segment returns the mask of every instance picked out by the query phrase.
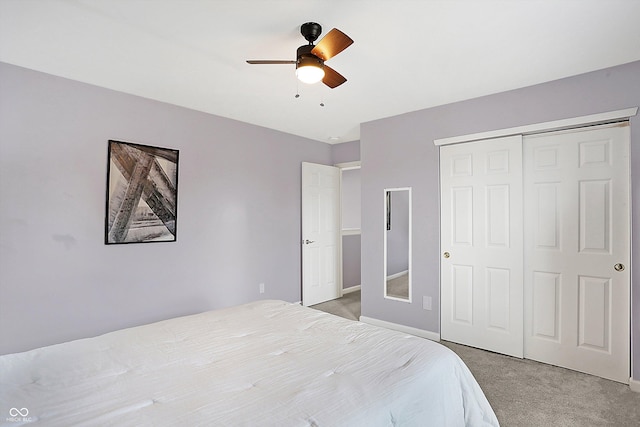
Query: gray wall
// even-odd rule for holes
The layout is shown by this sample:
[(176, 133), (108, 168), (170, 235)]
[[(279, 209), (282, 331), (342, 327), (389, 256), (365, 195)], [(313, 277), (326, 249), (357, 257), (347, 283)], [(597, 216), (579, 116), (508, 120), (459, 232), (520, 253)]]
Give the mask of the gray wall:
[(361, 264), (360, 260), (361, 254), (361, 236), (359, 235), (347, 235), (342, 237), (343, 281), (343, 289), (361, 285)]
[[(640, 61), (629, 64), (534, 86), (414, 112), (361, 124), (362, 199), (362, 315), (439, 333), (439, 237), (438, 148), (432, 143), (436, 139), (580, 116), (640, 106)], [(384, 187), (413, 187), (413, 303), (409, 304), (383, 299), (383, 215), (371, 215), (379, 211), (380, 199)], [(633, 252), (632, 257), (632, 329), (634, 370), (633, 377), (640, 380), (640, 249), (640, 233), (635, 232), (632, 237)], [(631, 119), (632, 221), (634, 231), (640, 228), (640, 115)], [(427, 312), (421, 308), (422, 296), (433, 296), (433, 310)]]
[[(302, 161), (332, 164), (332, 146), (251, 125), (92, 86), (0, 63), (0, 353), (15, 352), (166, 318), (266, 298), (276, 298), (294, 302), (301, 300), (300, 269), (300, 178)], [(180, 149), (177, 242), (104, 246), (103, 241), (106, 185), (107, 141), (112, 139)], [(266, 293), (258, 294), (260, 282), (266, 283)]]
[(352, 141), (343, 143), (335, 144), (331, 146), (332, 158), (332, 162), (334, 165), (340, 163), (354, 162), (360, 160), (360, 141)]
[(350, 169), (348, 170), (342, 170), (341, 178), (341, 193), (342, 197), (341, 202), (342, 228), (355, 229), (361, 229), (361, 194), (360, 169)]

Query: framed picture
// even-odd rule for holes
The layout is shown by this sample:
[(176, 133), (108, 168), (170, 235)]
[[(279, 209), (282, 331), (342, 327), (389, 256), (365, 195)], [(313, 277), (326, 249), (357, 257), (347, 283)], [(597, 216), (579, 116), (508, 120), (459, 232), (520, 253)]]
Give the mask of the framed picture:
[(177, 241), (177, 202), (179, 150), (170, 149), (110, 140), (108, 146), (107, 191), (105, 230), (105, 244), (117, 244)]

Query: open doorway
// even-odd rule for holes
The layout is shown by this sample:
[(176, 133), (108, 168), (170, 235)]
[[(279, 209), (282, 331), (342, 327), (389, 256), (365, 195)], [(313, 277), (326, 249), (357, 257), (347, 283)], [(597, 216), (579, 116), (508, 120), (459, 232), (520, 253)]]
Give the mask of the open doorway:
[(313, 308), (352, 320), (359, 320), (361, 313), (361, 197), (360, 162), (348, 162), (334, 165), (340, 169), (340, 189), (341, 255), (341, 261), (340, 272), (342, 280), (341, 298), (328, 301), (312, 306)]

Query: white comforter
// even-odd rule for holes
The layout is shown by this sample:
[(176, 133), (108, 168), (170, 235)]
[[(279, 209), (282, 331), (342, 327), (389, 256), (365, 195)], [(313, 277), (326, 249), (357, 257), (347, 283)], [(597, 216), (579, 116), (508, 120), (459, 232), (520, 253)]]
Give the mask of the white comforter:
[(188, 316), (16, 354), (0, 356), (0, 425), (87, 426), (320, 426), (497, 426), (498, 422), (482, 391), (463, 362), (447, 348), (424, 339), (344, 319), (311, 309), (280, 301), (261, 301), (236, 307)]

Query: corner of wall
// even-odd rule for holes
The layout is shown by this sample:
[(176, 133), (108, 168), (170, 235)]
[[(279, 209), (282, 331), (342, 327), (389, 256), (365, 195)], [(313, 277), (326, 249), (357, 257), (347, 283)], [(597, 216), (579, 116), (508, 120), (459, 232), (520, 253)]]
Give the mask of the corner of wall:
[(353, 141), (336, 144), (331, 145), (331, 150), (332, 164), (351, 162), (360, 160), (360, 140), (355, 140), (357, 141)]

